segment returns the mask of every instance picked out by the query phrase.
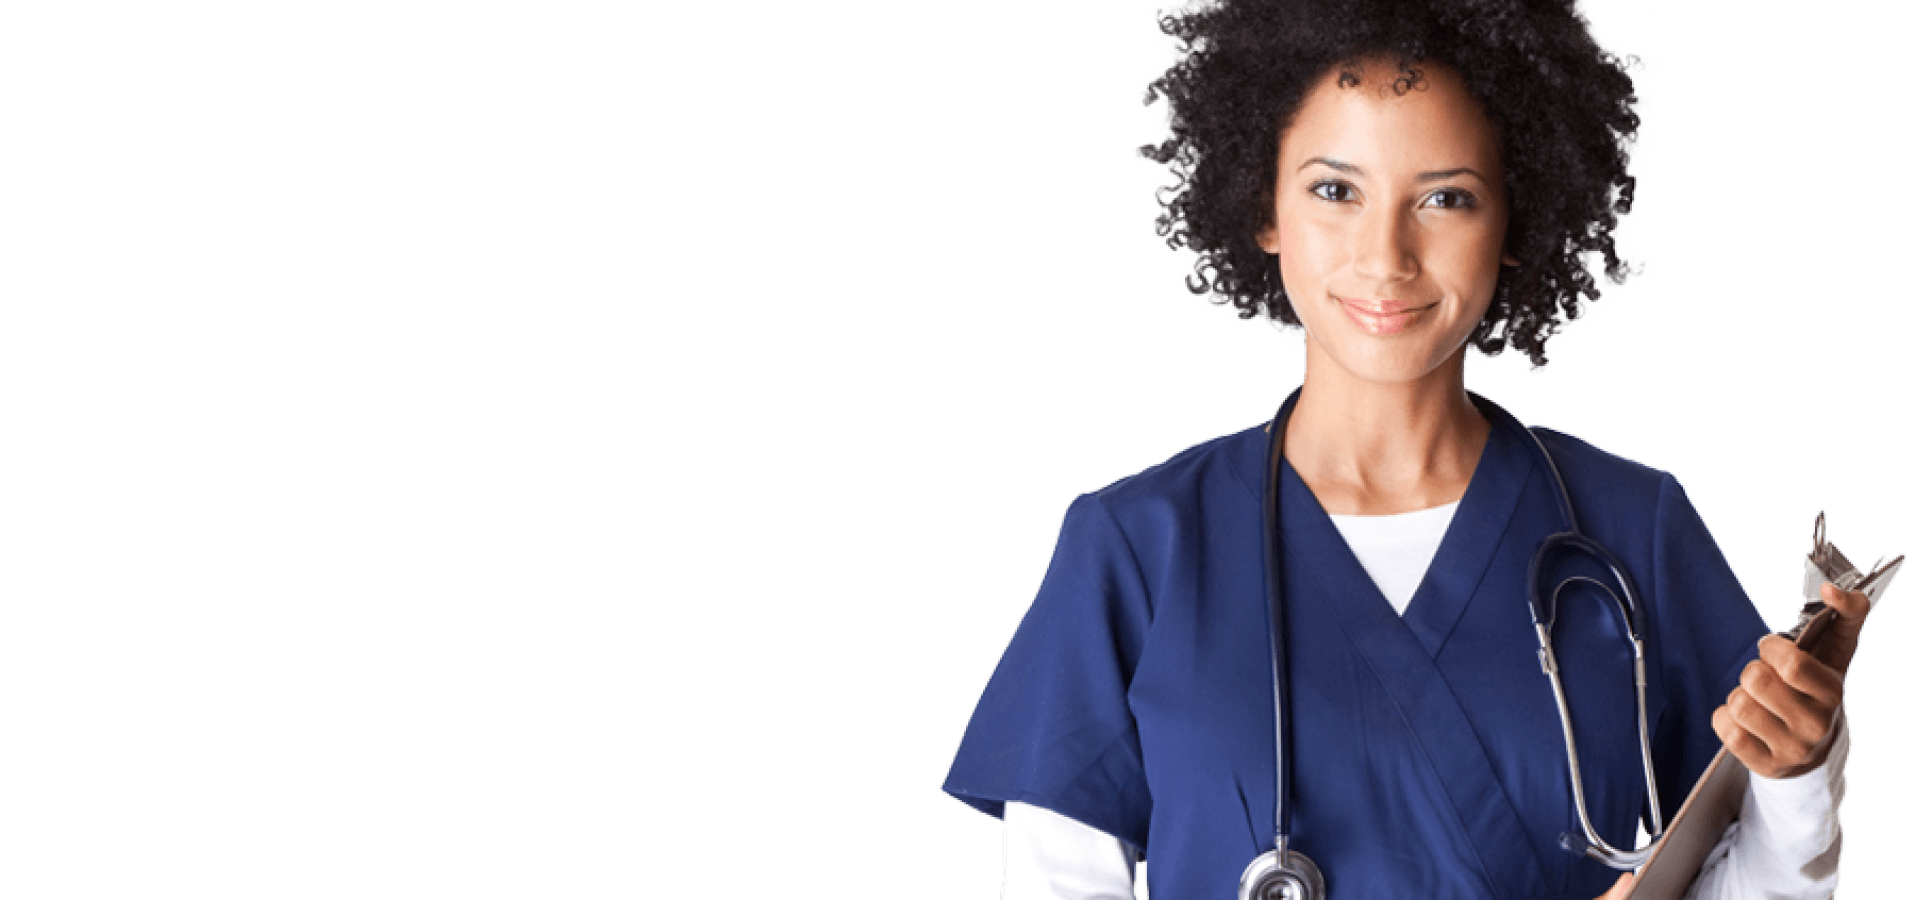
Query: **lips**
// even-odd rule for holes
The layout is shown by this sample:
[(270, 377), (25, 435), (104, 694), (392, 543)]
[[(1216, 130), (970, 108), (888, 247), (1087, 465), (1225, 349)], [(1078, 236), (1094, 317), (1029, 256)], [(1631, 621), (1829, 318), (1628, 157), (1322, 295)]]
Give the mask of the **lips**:
[(1373, 335), (1388, 335), (1398, 333), (1411, 325), (1436, 304), (1409, 306), (1399, 302), (1368, 299), (1333, 297), (1350, 319), (1366, 332)]

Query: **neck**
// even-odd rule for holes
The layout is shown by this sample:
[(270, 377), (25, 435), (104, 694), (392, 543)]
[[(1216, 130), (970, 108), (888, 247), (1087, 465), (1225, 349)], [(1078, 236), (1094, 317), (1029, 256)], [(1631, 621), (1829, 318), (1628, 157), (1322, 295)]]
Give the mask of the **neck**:
[(1458, 354), (1419, 380), (1395, 383), (1369, 382), (1353, 375), (1312, 352), (1303, 388), (1288, 424), (1284, 455), (1328, 513), (1346, 515), (1387, 515), (1439, 506), (1459, 499), (1473, 476), (1490, 427), (1464, 390), (1462, 357)]

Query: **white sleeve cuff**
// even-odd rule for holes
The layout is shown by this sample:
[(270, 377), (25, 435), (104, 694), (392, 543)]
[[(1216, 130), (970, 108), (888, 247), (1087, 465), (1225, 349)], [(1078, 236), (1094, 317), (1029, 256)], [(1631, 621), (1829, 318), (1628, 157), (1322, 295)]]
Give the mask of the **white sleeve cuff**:
[(1835, 815), (1844, 791), (1843, 781), (1850, 741), (1842, 706), (1834, 723), (1830, 747), (1825, 762), (1808, 773), (1785, 779), (1765, 778), (1753, 773), (1749, 790), (1765, 813), (1776, 815), (1767, 817), (1767, 824), (1780, 838), (1786, 833), (1781, 826), (1797, 822), (1808, 822)]
[(1826, 900), (1835, 891), (1841, 838), (1837, 813), (1844, 794), (1844, 773), (1850, 746), (1848, 727), (1841, 707), (1825, 762), (1813, 771), (1787, 779), (1770, 779), (1751, 773), (1739, 819), (1713, 849), (1685, 900), (1749, 900), (1753, 898), (1777, 898), (1781, 900)]
[(1008, 801), (1004, 813), (1005, 869), (1003, 900), (1134, 900), (1133, 885), (1137, 853), (1131, 846), (1112, 835), (1051, 811), (1024, 803)]

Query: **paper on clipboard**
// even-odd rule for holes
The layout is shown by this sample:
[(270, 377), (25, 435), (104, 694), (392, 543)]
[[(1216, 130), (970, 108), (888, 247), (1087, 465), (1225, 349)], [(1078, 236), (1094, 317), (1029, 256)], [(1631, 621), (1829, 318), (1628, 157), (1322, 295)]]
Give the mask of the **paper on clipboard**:
[[(1680, 900), (1699, 872), (1710, 852), (1739, 814), (1750, 771), (1727, 750), (1720, 749), (1662, 836), (1658, 838), (1644, 866), (1640, 868), (1628, 900)], [(1828, 581), (1846, 590), (1863, 590), (1874, 606), (1902, 564), (1903, 556), (1880, 562), (1870, 574), (1860, 573), (1834, 545), (1824, 539), (1824, 515), (1820, 513), (1814, 529), (1814, 548), (1805, 561), (1804, 591), (1807, 601), (1798, 625), (1784, 634), (1808, 652), (1837, 615), (1822, 601), (1821, 586)]]

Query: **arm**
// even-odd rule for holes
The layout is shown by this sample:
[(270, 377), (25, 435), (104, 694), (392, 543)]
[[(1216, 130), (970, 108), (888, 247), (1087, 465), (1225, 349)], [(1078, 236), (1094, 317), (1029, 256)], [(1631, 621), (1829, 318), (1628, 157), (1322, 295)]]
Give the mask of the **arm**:
[(1843, 773), (1849, 750), (1849, 735), (1842, 718), (1823, 765), (1802, 775), (1776, 780), (1752, 773), (1739, 819), (1711, 852), (1685, 900), (1743, 900), (1747, 898), (1828, 898), (1835, 888), (1841, 835), (1838, 826), (1838, 809), (1843, 797)]
[[(1751, 773), (1738, 822), (1732, 824), (1708, 856), (1682, 900), (1756, 900), (1769, 897), (1781, 900), (1827, 900), (1835, 891), (1840, 840), (1838, 813), (1844, 790), (1843, 774), (1849, 751), (1848, 728), (1841, 713), (1823, 764), (1809, 772), (1780, 780)], [(1627, 875), (1598, 900), (1622, 900), (1631, 890), (1631, 878)]]
[(1711, 718), (1714, 731), (1753, 774), (1738, 822), (1715, 849), (1688, 895), (1692, 898), (1829, 897), (1835, 887), (1840, 837), (1836, 812), (1843, 795), (1843, 771), (1850, 747), (1842, 716), (1843, 681), (1870, 605), (1865, 595), (1826, 585), (1820, 595), (1839, 615), (1810, 656), (1776, 634), (1760, 641), (1760, 659), (1746, 666), (1738, 686)]
[(1005, 803), (1004, 828), (1005, 852), (1005, 881), (1001, 900), (1134, 900), (1133, 883), (1137, 852), (1123, 840), (1049, 810), (1014, 801)]

